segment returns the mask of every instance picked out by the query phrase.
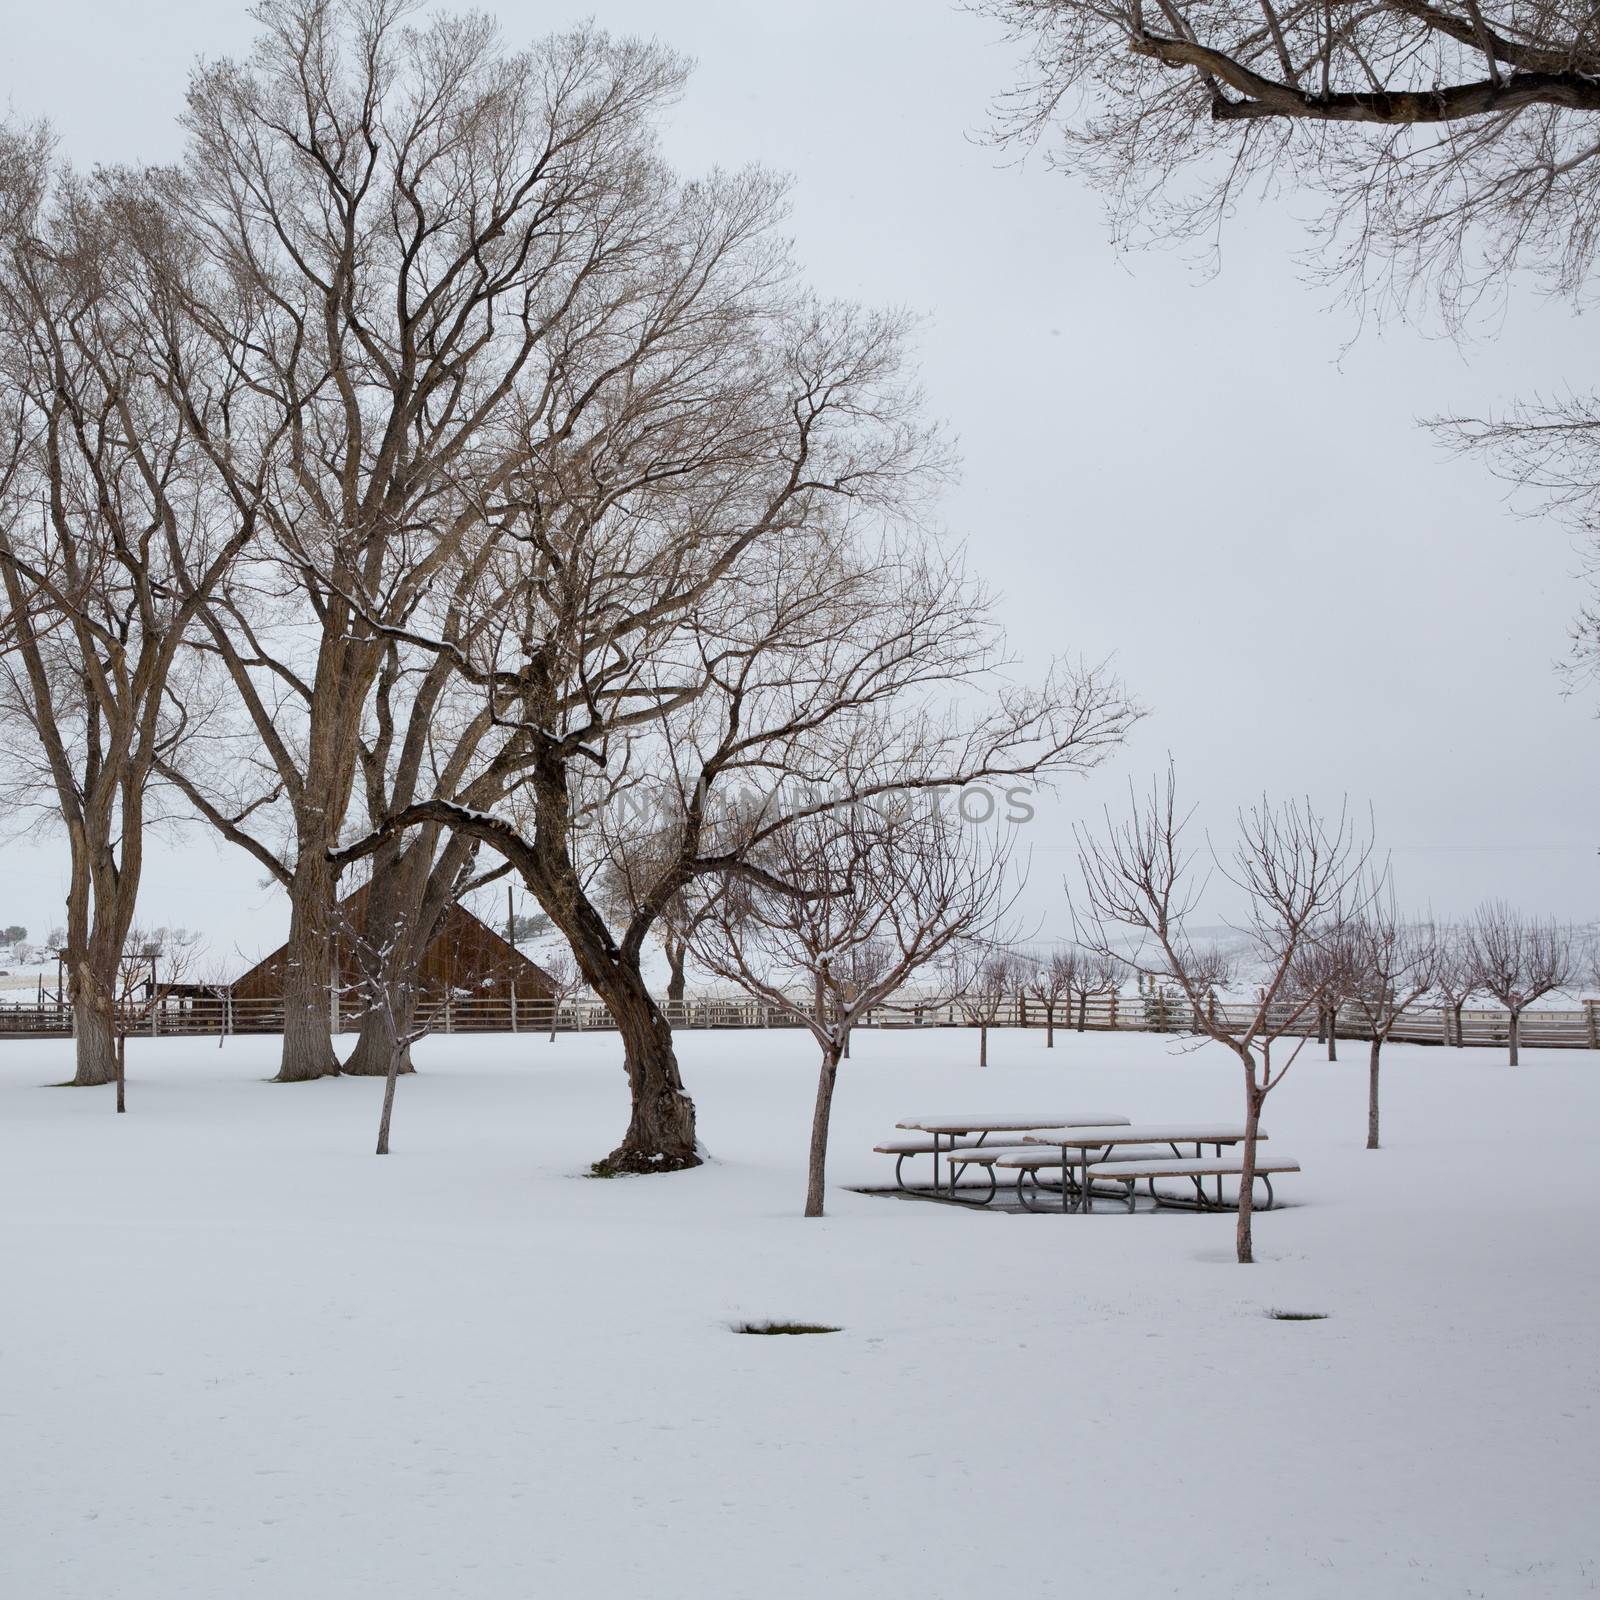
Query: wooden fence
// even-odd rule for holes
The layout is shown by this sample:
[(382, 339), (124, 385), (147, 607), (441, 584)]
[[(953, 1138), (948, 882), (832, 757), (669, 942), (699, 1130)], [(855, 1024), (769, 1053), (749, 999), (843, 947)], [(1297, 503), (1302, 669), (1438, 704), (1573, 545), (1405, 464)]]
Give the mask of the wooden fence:
[[(426, 1004), (422, 1013), (432, 1032), (451, 1034), (608, 1030), (615, 1026), (603, 1004), (591, 999), (562, 1002), (457, 997)], [(167, 1037), (281, 1033), (283, 1026), (282, 1000), (238, 1000), (225, 996), (176, 999), (129, 1007), (121, 1021), (129, 1036)], [(1187, 1003), (1168, 995), (1095, 995), (1086, 1003), (1056, 1008), (1056, 1030), (1194, 1033), (1196, 1019)], [(1458, 1041), (1455, 1017), (1444, 1007), (1416, 1007), (1406, 1013), (1390, 1036), (1398, 1042), (1506, 1046), (1509, 1017), (1503, 1009), (1470, 1008), (1461, 1012)], [(785, 1012), (745, 997), (700, 999), (665, 1005), (673, 1026), (688, 1029), (794, 1027), (801, 1025)], [(1530, 1009), (1522, 1014), (1521, 1044), (1543, 1048), (1600, 1048), (1600, 1000), (1584, 1000), (1581, 1009)], [(889, 1028), (976, 1026), (971, 1013), (959, 1005), (911, 1005), (882, 1006), (868, 1016), (863, 1026)], [(0, 1038), (63, 1037), (71, 1035), (70, 1012), (58, 1006), (0, 1006)], [(1015, 1000), (1001, 1007), (992, 1026), (1044, 1028), (1047, 1016), (1036, 1000)], [(1361, 1020), (1348, 1007), (1338, 1018), (1339, 1038), (1366, 1038)], [(337, 1031), (348, 1033), (360, 1028), (360, 1014), (348, 1006), (332, 1019)], [(1218, 1003), (1218, 1017), (1243, 1024), (1254, 1008)], [(1315, 1031), (1315, 1019), (1307, 1016), (1294, 1031)]]

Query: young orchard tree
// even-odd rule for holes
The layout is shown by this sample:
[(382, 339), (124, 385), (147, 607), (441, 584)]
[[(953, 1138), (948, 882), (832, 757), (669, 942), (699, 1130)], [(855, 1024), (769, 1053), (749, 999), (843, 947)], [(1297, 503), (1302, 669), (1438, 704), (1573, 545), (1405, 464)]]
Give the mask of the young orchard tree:
[(1363, 953), (1355, 930), (1337, 909), (1298, 952), (1291, 975), (1292, 984), (1318, 997), (1315, 1012), (1318, 1042), (1325, 1042), (1328, 1061), (1337, 1061), (1337, 1035), (1341, 1009), (1352, 997), (1361, 980)]
[(1571, 932), (1551, 921), (1527, 917), (1502, 900), (1482, 904), (1466, 929), (1479, 988), (1499, 1002), (1508, 1012), (1509, 1065), (1518, 1065), (1520, 1020), (1525, 1008), (1545, 995), (1568, 986), (1577, 974)]
[[(376, 906), (369, 895), (362, 898), (357, 911), (350, 898), (336, 906), (332, 923), (337, 946), (353, 954), (357, 976), (353, 1001), (364, 1026), (375, 1017), (386, 1042), (385, 1079), (375, 1153), (381, 1157), (390, 1153), (390, 1136), (398, 1077), (411, 1070), (411, 1047), (429, 1031), (429, 1022), (422, 1019), (414, 989), (416, 969), (394, 961), (394, 950), (410, 946), (410, 930), (391, 917), (388, 907)], [(334, 980), (342, 985), (342, 974)]]
[(1397, 912), (1392, 887), (1386, 880), (1370, 883), (1360, 896), (1364, 909), (1348, 926), (1350, 955), (1356, 978), (1347, 997), (1369, 1036), (1369, 1076), (1367, 1149), (1380, 1149), (1380, 1059), (1383, 1046), (1406, 1011), (1438, 986), (1442, 953), (1440, 937), (1431, 923), (1403, 922)]
[(147, 1016), (159, 1007), (163, 985), (182, 983), (204, 954), (201, 934), (182, 928), (159, 927), (149, 931), (134, 925), (128, 931), (118, 964), (112, 1002), (115, 1033), (115, 1109), (118, 1114), (126, 1112), (126, 1048), (129, 1022), (143, 998)]
[(978, 1029), (978, 1065), (987, 1068), (988, 1035), (990, 1028), (997, 1025), (1018, 986), (1019, 970), (1013, 957), (1007, 952), (980, 940), (964, 940), (953, 946), (946, 961), (947, 975), (946, 983), (957, 1011), (966, 1023)]
[(1445, 1027), (1446, 1041), (1461, 1049), (1465, 1045), (1462, 1016), (1466, 1003), (1483, 989), (1469, 929), (1452, 926), (1440, 932), (1435, 989), (1441, 998)]
[(822, 1051), (810, 1139), (805, 1216), (824, 1214), (827, 1147), (835, 1084), (851, 1030), (870, 1010), (937, 965), (957, 940), (981, 940), (992, 932), (1007, 906), (1005, 843), (900, 802), (888, 801), (803, 817), (766, 838), (745, 872), (723, 889), (710, 889), (691, 942), (699, 965), (808, 1027)]
[(1114, 952), (1081, 948), (1077, 951), (1068, 991), (1076, 1001), (1076, 1031), (1086, 1032), (1088, 1007), (1091, 1000), (1102, 995), (1113, 995), (1119, 992), (1127, 970), (1126, 966)]
[(207, 486), (188, 424), (141, 359), (140, 332), (150, 297), (130, 243), (140, 226), (136, 201), (116, 173), (84, 179), (51, 168), (44, 135), (24, 136), (0, 124), (0, 413), (5, 417), (0, 466), (0, 708), (7, 802), (59, 821), (68, 841), (66, 966), (75, 1037), (75, 1085), (109, 1084), (117, 1071), (115, 1007), (119, 961), (133, 923), (143, 869), (143, 846), (161, 762), (173, 757), (205, 713), (206, 689), (185, 648), (210, 597), (252, 535), (251, 515), (239, 515)]
[(1039, 1003), (1045, 1014), (1047, 1048), (1053, 1048), (1055, 1017), (1063, 1002), (1069, 1002), (1081, 954), (1075, 947), (1063, 946), (1052, 950), (1046, 955), (1035, 955), (1027, 964), (1025, 981), (1027, 994)]
[[(1183, 925), (1201, 893), (1183, 837), (1188, 817), (1178, 811), (1175, 779), (1171, 768), (1142, 800), (1130, 793), (1131, 816), (1117, 825), (1109, 817), (1102, 838), (1079, 831), (1079, 863), (1086, 896), (1082, 941), (1108, 959), (1114, 954), (1142, 976), (1170, 976), (1185, 993), (1195, 1032), (1229, 1048), (1244, 1070), (1245, 1118), (1235, 1249), (1240, 1264), (1253, 1262), (1252, 1211), (1260, 1111), (1306, 1043), (1302, 1020), (1322, 1001), (1319, 991), (1294, 982), (1295, 962), (1338, 908), (1360, 908), (1359, 885), (1371, 847), (1355, 834), (1344, 812), (1330, 826), (1306, 802), (1262, 803), (1238, 816), (1239, 839), (1226, 862), (1212, 851), (1213, 866), (1244, 895), (1249, 908), (1247, 928), (1266, 967), (1255, 1004), (1242, 1014), (1215, 1012)], [(1140, 943), (1128, 954), (1115, 944), (1115, 929), (1132, 930)]]
[(582, 993), (586, 985), (577, 963), (569, 951), (559, 951), (543, 960), (542, 968), (550, 980), (550, 1010), (549, 1043), (554, 1044), (562, 1008)]

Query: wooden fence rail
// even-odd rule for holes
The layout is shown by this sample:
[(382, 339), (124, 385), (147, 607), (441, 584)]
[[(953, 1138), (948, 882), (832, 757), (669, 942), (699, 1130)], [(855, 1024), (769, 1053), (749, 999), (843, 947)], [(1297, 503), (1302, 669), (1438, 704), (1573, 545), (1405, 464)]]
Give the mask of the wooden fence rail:
[[(563, 1002), (460, 997), (426, 1002), (421, 1011), (431, 1031), (442, 1033), (535, 1033), (608, 1030), (614, 1026), (603, 1004), (591, 999)], [(284, 1022), (282, 1001), (217, 997), (172, 999), (125, 1009), (120, 1022), (129, 1036), (167, 1037), (281, 1033)], [(1196, 1033), (1196, 1020), (1187, 1002), (1159, 995), (1101, 995), (1055, 1010), (1056, 1031)], [(1429, 1006), (1408, 1010), (1390, 1036), (1398, 1042), (1503, 1046), (1508, 1042), (1508, 1013), (1501, 1009), (1469, 1008), (1461, 1013), (1459, 1025), (1447, 1008)], [(1521, 1016), (1521, 1043), (1537, 1048), (1600, 1048), (1600, 1000), (1584, 1000), (1581, 1009), (1530, 1009)], [(785, 1012), (744, 997), (665, 1004), (673, 1026), (686, 1029), (792, 1027), (801, 1025)], [(71, 1035), (70, 1012), (60, 1006), (0, 1006), (0, 1038), (66, 1037)], [(976, 1026), (960, 1005), (908, 1005), (877, 1008), (863, 1026), (887, 1028)], [(1047, 1014), (1037, 1001), (1019, 1000), (1001, 1007), (991, 1026), (1044, 1028)], [(1337, 1036), (1357, 1040), (1367, 1037), (1360, 1019), (1348, 1008), (1338, 1017)], [(336, 1018), (338, 1032), (355, 1032), (361, 1024), (360, 1011), (346, 1002)], [(1254, 1008), (1218, 1003), (1216, 1016), (1242, 1024)], [(1315, 1021), (1308, 1016), (1295, 1031), (1314, 1031)]]

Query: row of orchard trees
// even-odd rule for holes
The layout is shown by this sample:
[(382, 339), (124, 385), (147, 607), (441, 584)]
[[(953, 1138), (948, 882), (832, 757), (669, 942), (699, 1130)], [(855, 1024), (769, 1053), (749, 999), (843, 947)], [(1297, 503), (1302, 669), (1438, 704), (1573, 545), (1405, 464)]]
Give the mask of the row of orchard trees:
[(71, 852), (65, 932), (80, 1084), (113, 1077), (115, 976), (136, 915), (146, 829), (164, 818), (197, 819), (252, 856), (290, 901), (282, 1082), (337, 1072), (326, 992), (341, 895), (357, 872), (369, 880), (363, 955), (378, 996), (345, 1071), (391, 1072), (409, 1034), (417, 959), (450, 904), (494, 875), (517, 873), (617, 1021), (632, 1107), (612, 1168), (656, 1171), (695, 1163), (695, 1112), (640, 966), (644, 941), (665, 931), (677, 953), (706, 899), (748, 890), (812, 905), (821, 869), (790, 833), (847, 809), (865, 830), (922, 827), (925, 846), (957, 876), (978, 842), (912, 802), (955, 785), (1091, 767), (1119, 743), (1137, 710), (1104, 670), (1065, 664), (1018, 688), (985, 592), (924, 530), (924, 511), (951, 458), (919, 406), (901, 319), (808, 294), (782, 241), (783, 184), (758, 170), (683, 179), (662, 161), (654, 130), (687, 74), (666, 48), (585, 29), (509, 49), (482, 15), (435, 13), (413, 24), (394, 0), (264, 0), (252, 53), (197, 65), (187, 87), (184, 154), (173, 167), (67, 167), (44, 128), (0, 129), (0, 721), (10, 802), (57, 816)]

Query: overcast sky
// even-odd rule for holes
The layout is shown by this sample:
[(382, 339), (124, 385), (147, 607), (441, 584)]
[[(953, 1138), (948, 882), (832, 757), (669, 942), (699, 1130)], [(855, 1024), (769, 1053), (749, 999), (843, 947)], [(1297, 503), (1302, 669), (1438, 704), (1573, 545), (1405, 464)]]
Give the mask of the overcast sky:
[[(1595, 325), (1527, 291), (1468, 349), (1405, 325), (1348, 345), (1350, 320), (1295, 274), (1303, 238), (1285, 210), (1245, 209), (1228, 232), (1219, 276), (1171, 254), (1115, 255), (1093, 195), (1036, 158), (1019, 167), (973, 138), (1016, 64), (991, 25), (932, 0), (756, 5), (610, 0), (594, 13), (609, 29), (653, 33), (700, 62), (688, 96), (666, 128), (667, 150), (684, 170), (758, 162), (792, 173), (797, 252), (822, 292), (907, 307), (923, 316), (922, 369), (931, 408), (959, 435), (965, 472), (943, 515), (997, 591), (1016, 652), (1036, 668), (1057, 651), (1112, 657), (1151, 714), (1112, 768), (1067, 790), (1033, 825), (1029, 923), (1048, 938), (1070, 931), (1059, 885), (1071, 862), (1069, 827), (1172, 756), (1202, 824), (1223, 840), (1234, 808), (1264, 790), (1371, 808), (1403, 902), (1454, 914), (1491, 895), (1585, 923), (1595, 917), (1600, 838), (1592, 803), (1600, 773), (1594, 696), (1564, 698), (1554, 668), (1579, 599), (1574, 551), (1559, 527), (1514, 518), (1481, 465), (1446, 459), (1416, 420), (1593, 379)], [(220, 0), (148, 0), (144, 5), (58, 0), (14, 11), (0, 43), (0, 81), (13, 114), (50, 117), (72, 161), (174, 159), (184, 75), (194, 57), (242, 51), (253, 29), (242, 8)], [(141, 921), (202, 927), (222, 967), (275, 945), (288, 924), (285, 903), (247, 859), (199, 834), (152, 853)], [(63, 919), (64, 846), (8, 848), (0, 918), (42, 934)], [(574, 22), (582, 8), (508, 0), (492, 8), (513, 40)]]

